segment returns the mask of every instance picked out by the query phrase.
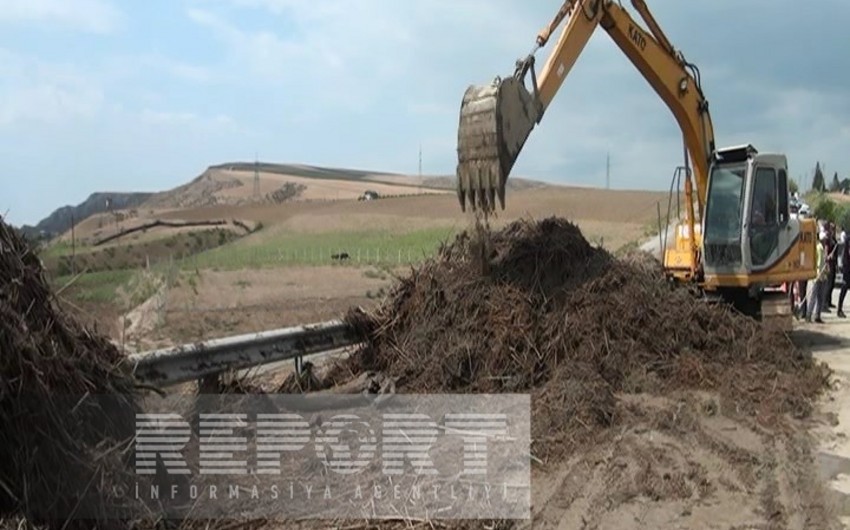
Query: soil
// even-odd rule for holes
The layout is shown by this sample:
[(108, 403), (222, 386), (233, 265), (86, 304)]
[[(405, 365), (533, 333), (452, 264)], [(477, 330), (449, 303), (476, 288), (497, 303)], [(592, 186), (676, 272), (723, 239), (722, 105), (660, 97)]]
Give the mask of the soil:
[[(293, 200), (326, 200), (357, 199), (367, 190), (374, 190), (381, 196), (390, 196), (409, 195), (425, 193), (434, 193), (438, 194), (447, 193), (446, 190), (439, 190), (423, 188), (402, 184), (392, 184), (380, 182), (326, 178), (315, 178), (293, 175), (259, 172), (261, 193), (268, 193), (280, 188), (285, 182), (295, 186), (303, 187)], [(254, 176), (253, 172), (221, 170), (215, 170), (219, 178), (232, 178), (240, 180), (246, 184), (247, 190), (251, 190)], [(240, 194), (237, 187), (219, 194), (223, 201), (238, 199)]]
[(161, 323), (164, 308), (167, 301), (167, 284), (163, 281), (158, 281), (154, 293), (140, 304), (119, 318), (119, 328), (123, 327), (124, 331), (121, 338), (125, 351), (146, 351), (157, 346), (156, 342), (151, 340), (155, 330)]
[(566, 461), (535, 476), (533, 528), (665, 529), (744, 528), (827, 528), (834, 524), (812, 456), (811, 440), (801, 424), (787, 425), (781, 433), (761, 427), (731, 411), (723, 410), (716, 395), (709, 393), (689, 393), (676, 396), (659, 397), (643, 394), (619, 396), (620, 406), (627, 410), (622, 427), (615, 429), (570, 455)]
[(190, 208), (223, 205), (247, 205), (261, 202), (280, 203), (273, 195), (285, 186), (293, 192), (286, 193), (284, 198), (279, 193), (277, 198), (286, 201), (358, 199), (367, 189), (376, 191), (382, 196), (393, 196), (426, 193), (447, 193), (446, 190), (427, 189), (409, 185), (385, 183), (355, 179), (333, 178), (316, 178), (259, 171), (257, 175), (259, 187), (259, 195), (255, 194), (254, 182), (255, 172), (215, 168), (207, 170), (200, 176), (189, 183), (171, 190), (157, 194), (142, 205), (140, 209)]
[[(619, 261), (589, 243), (574, 225), (555, 219), (512, 225), (488, 239), (470, 237), (444, 249), (440, 257), (407, 274), (390, 290), (391, 278), (351, 267), (314, 267), (228, 272), (202, 271), (192, 286), (185, 276), (169, 293), (165, 325), (156, 332), (163, 341), (181, 342), (335, 318), (354, 305), (367, 309), (350, 315), (367, 333), (371, 346), (343, 361), (347, 372), (379, 371), (398, 379), (398, 391), (530, 392), (534, 399), (533, 520), (515, 522), (394, 521), (376, 525), (347, 520), (339, 525), (346, 528), (471, 528), (822, 529), (839, 528), (850, 507), (850, 360), (845, 359), (850, 343), (850, 324), (827, 315), (825, 326), (800, 326), (789, 336), (724, 310), (693, 304), (688, 292), (671, 291), (659, 280), (653, 264), (635, 256)], [(257, 524), (252, 527), (327, 528), (330, 520)], [(330, 365), (316, 389), (331, 381), (346, 384), (338, 365)], [(479, 352), (464, 360), (451, 351)], [(365, 296), (387, 288), (386, 299)], [(816, 361), (825, 361), (835, 372), (831, 375)], [(830, 380), (834, 392), (824, 393)]]
[[(823, 396), (818, 407), (819, 413), (814, 422), (811, 431), (818, 441), (817, 448), (818, 466), (822, 479), (828, 483), (827, 495), (844, 528), (850, 528), (850, 321), (836, 318), (834, 314), (824, 314), (825, 325), (812, 324), (799, 326), (800, 340), (813, 350), (815, 358), (827, 364), (833, 371), (831, 392)], [(837, 292), (833, 298), (837, 301)]]
[[(843, 340), (832, 335), (840, 321), (831, 320), (823, 332), (804, 326), (790, 336), (756, 324), (726, 310), (694, 304), (689, 293), (668, 291), (654, 275), (658, 272), (640, 258), (620, 262), (584, 241), (575, 227), (557, 219), (537, 224), (519, 224), (495, 235), (483, 249), (471, 238), (444, 249), (440, 258), (403, 277), (383, 302), (365, 315), (357, 311), (350, 316), (370, 332), (371, 348), (351, 354), (342, 364), (318, 365), (318, 375), (311, 371), (309, 388), (322, 389), (331, 381), (343, 387), (375, 369), (397, 381), (398, 392), (457, 392), (528, 391), (534, 396), (532, 496), (532, 521), (400, 521), (371, 524), (348, 521), (337, 523), (346, 528), (515, 528), (776, 529), (838, 528), (850, 481), (850, 445), (843, 421), (850, 411), (850, 361), (838, 372), (839, 394), (825, 394), (828, 372), (807, 354), (814, 344), (818, 358), (834, 356), (850, 343), (850, 326), (846, 326)], [(523, 342), (538, 345), (547, 344), (541, 362), (523, 365)], [(266, 522), (266, 528), (326, 528), (330, 521)], [(255, 380), (257, 387), (270, 392), (279, 387), (281, 372)], [(477, 364), (464, 367), (451, 351), (479, 351)], [(298, 391), (289, 376), (280, 391)], [(339, 376), (354, 371), (352, 379)]]
[(529, 392), (532, 397), (532, 453), (538, 463), (533, 475), (533, 520), (527, 525), (479, 521), (462, 527), (607, 528), (830, 528), (839, 524), (817, 471), (815, 443), (806, 428), (814, 419), (814, 402), (827, 388), (829, 371), (777, 329), (753, 321), (724, 307), (705, 305), (683, 289), (669, 288), (651, 261), (636, 255), (621, 261), (588, 244), (574, 225), (555, 217), (537, 223), (519, 222), (493, 234), (484, 230), (462, 237), (400, 282), (375, 312), (350, 312), (348, 321), (361, 328), (369, 345), (331, 369), (324, 380), (345, 384), (350, 373), (379, 372), (393, 379), (399, 392)]
[[(159, 215), (164, 218), (186, 219), (236, 218), (265, 223), (265, 228), (255, 236), (261, 238), (263, 233), (285, 225), (287, 230), (331, 231), (373, 229), (390, 229), (401, 226), (411, 229), (422, 229), (434, 227), (463, 227), (473, 214), (462, 215), (455, 194), (402, 197), (369, 201), (346, 200), (323, 202), (295, 202), (284, 205), (222, 206), (207, 208), (188, 209)], [(495, 227), (503, 226), (520, 218), (531, 218), (555, 215), (569, 219), (581, 226), (584, 237), (594, 242), (602, 238), (609, 242), (605, 246), (612, 249), (643, 236), (644, 232), (657, 225), (657, 204), (661, 203), (663, 216), (667, 202), (667, 193), (632, 191), (620, 191), (548, 186), (550, 187), (511, 191), (508, 196), (505, 211), (499, 211), (491, 223)]]
[(167, 294), (164, 323), (153, 333), (159, 346), (181, 343), (323, 321), (339, 318), (352, 306), (373, 307), (389, 289), (392, 279), (388, 272), (368, 267), (359, 268), (346, 266), (302, 267), (293, 266), (280, 269), (263, 270), (219, 271), (204, 270), (197, 274), (186, 272)]

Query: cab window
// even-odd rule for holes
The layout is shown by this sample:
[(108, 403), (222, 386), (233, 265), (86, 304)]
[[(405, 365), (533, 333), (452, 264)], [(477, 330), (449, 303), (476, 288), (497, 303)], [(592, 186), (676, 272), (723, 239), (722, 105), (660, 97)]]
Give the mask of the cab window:
[(756, 267), (767, 266), (778, 248), (780, 227), (777, 178), (775, 169), (767, 167), (756, 167), (752, 190), (752, 199), (749, 234), (750, 240), (750, 256), (752, 265)]
[(718, 243), (725, 243), (740, 241), (742, 220), (744, 218), (743, 209), (744, 188), (746, 171), (746, 165), (737, 165), (732, 167), (722, 166), (715, 166), (712, 170), (708, 195), (704, 238), (707, 242)]
[(750, 224), (755, 227), (764, 226), (769, 226), (778, 224), (778, 208), (776, 171), (772, 168), (757, 168), (753, 188), (753, 194)]
[(780, 168), (778, 172), (778, 205), (779, 223), (784, 225), (789, 220), (789, 213), (797, 213), (797, 208), (792, 208), (789, 204), (789, 198), (787, 173), (785, 169)]

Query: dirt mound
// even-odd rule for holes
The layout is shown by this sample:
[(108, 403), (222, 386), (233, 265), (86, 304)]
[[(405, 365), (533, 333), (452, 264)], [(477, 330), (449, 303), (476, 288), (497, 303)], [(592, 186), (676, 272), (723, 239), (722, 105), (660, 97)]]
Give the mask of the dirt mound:
[(22, 515), (31, 521), (60, 526), (71, 516), (103, 517), (109, 509), (121, 462), (124, 445), (133, 439), (137, 406), (134, 380), (123, 364), (124, 356), (106, 339), (94, 334), (60, 312), (45, 280), (39, 259), (13, 229), (0, 220), (0, 463), (0, 516)]
[(620, 260), (589, 244), (575, 225), (555, 217), (538, 222), (518, 221), (495, 233), (479, 227), (474, 234), (463, 233), (434, 258), (402, 279), (375, 313), (351, 312), (346, 319), (363, 331), (368, 346), (346, 361), (351, 372), (380, 371), (398, 378), (399, 392), (531, 392), (533, 402), (532, 431), (535, 455), (551, 456), (617, 421), (616, 395), (624, 393), (666, 394), (683, 389), (717, 390), (730, 408), (769, 423), (781, 414), (808, 415), (812, 399), (826, 384), (827, 372), (794, 346), (787, 336), (724, 307), (701, 302), (684, 288), (675, 288), (663, 279), (658, 263), (640, 254)]

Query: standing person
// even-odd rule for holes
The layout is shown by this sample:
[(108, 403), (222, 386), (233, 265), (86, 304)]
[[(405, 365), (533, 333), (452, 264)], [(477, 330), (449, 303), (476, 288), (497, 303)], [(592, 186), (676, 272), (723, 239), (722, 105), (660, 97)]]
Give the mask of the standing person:
[(848, 290), (850, 279), (850, 245), (847, 239), (847, 232), (846, 226), (841, 235), (841, 267), (843, 278), (842, 286), (840, 291), (839, 298), (837, 316), (840, 318), (846, 318), (843, 308), (844, 299)]
[(820, 292), (820, 313), (831, 313), (832, 301), (832, 294), (830, 290), (830, 279), (833, 273), (832, 263), (833, 251), (835, 248), (833, 241), (832, 230), (830, 221), (824, 221), (823, 227), (825, 235), (824, 248), (825, 274)]
[(815, 273), (816, 275), (809, 288), (807, 295), (807, 307), (806, 322), (824, 323), (821, 317), (822, 309), (821, 305), (824, 299), (822, 293), (827, 277), (826, 264), (824, 250), (828, 237), (825, 231), (821, 231), (816, 248)]
[(793, 315), (797, 315), (797, 307), (796, 286), (796, 282), (788, 282), (783, 284), (783, 288), (787, 290), (790, 306)]
[(824, 307), (828, 308), (832, 308), (836, 307), (833, 301), (833, 296), (838, 267), (838, 261), (839, 253), (837, 228), (834, 222), (829, 221), (829, 225), (830, 229), (828, 233), (830, 246), (827, 259), (829, 264), (829, 273), (827, 291), (827, 302)]
[[(802, 319), (808, 322), (812, 321), (809, 309), (812, 303), (812, 289), (818, 276), (811, 280), (802, 280), (798, 281), (795, 288), (796, 292), (798, 318)], [(822, 236), (825, 231), (825, 226), (824, 221), (815, 219), (818, 234), (816, 244), (816, 248), (820, 248)], [(816, 256), (813, 266), (817, 275), (820, 268), (818, 259)], [(819, 291), (817, 291), (817, 297), (821, 296)], [(817, 301), (822, 301), (819, 297)]]
[(794, 299), (794, 309), (798, 319), (805, 319), (807, 312), (807, 297), (806, 297), (809, 281), (807, 280), (800, 280), (793, 283)]

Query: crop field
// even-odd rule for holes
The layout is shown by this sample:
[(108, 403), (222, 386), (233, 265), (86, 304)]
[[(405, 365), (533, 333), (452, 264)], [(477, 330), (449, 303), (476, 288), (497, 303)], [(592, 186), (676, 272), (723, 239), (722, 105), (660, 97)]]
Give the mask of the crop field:
[(84, 273), (78, 276), (70, 274), (63, 275), (52, 278), (52, 286), (56, 289), (73, 289), (76, 300), (85, 302), (102, 303), (107, 303), (115, 301), (117, 296), (117, 290), (122, 286), (126, 285), (137, 272), (132, 269), (119, 269)]
[[(290, 232), (282, 233), (252, 241), (248, 240), (203, 252), (181, 260), (183, 268), (236, 270), (244, 268), (316, 265), (327, 265), (332, 263), (357, 264), (404, 264), (415, 263), (433, 255), (441, 243), (450, 240), (458, 232), (454, 229), (430, 228), (408, 232), (396, 233), (386, 230), (358, 231), (338, 231), (314, 233)], [(348, 254), (348, 259), (334, 259), (333, 255)]]
[[(71, 262), (72, 247), (68, 232), (40, 253), (57, 289), (73, 280), (73, 284), (62, 291), (62, 297), (111, 334), (114, 340), (127, 340), (126, 320), (137, 321), (140, 317), (132, 311), (151, 290), (137, 287), (138, 277), (157, 278), (164, 295), (161, 307), (145, 330), (146, 336), (156, 338), (146, 346), (159, 346), (338, 317), (351, 305), (373, 307), (392, 287), (393, 276), (435, 255), (438, 248), (475, 224), (475, 215), (461, 212), (456, 197), (452, 194), (398, 197), (367, 201), (348, 200), (270, 204), (224, 204), (148, 212), (142, 207), (123, 227), (145, 222), (147, 214), (156, 219), (200, 222), (239, 219), (256, 229), (251, 233), (216, 228), (207, 230), (160, 228), (137, 232), (95, 248), (90, 241), (117, 228), (96, 217), (81, 221), (77, 227), (76, 258)], [(554, 215), (564, 216), (576, 223), (592, 244), (614, 252), (653, 232), (660, 204), (666, 208), (666, 193), (555, 187), (530, 187), (510, 191), (506, 210), (500, 210), (487, 222), (496, 229), (519, 218), (538, 219)], [(227, 286), (241, 286), (235, 292)]]

